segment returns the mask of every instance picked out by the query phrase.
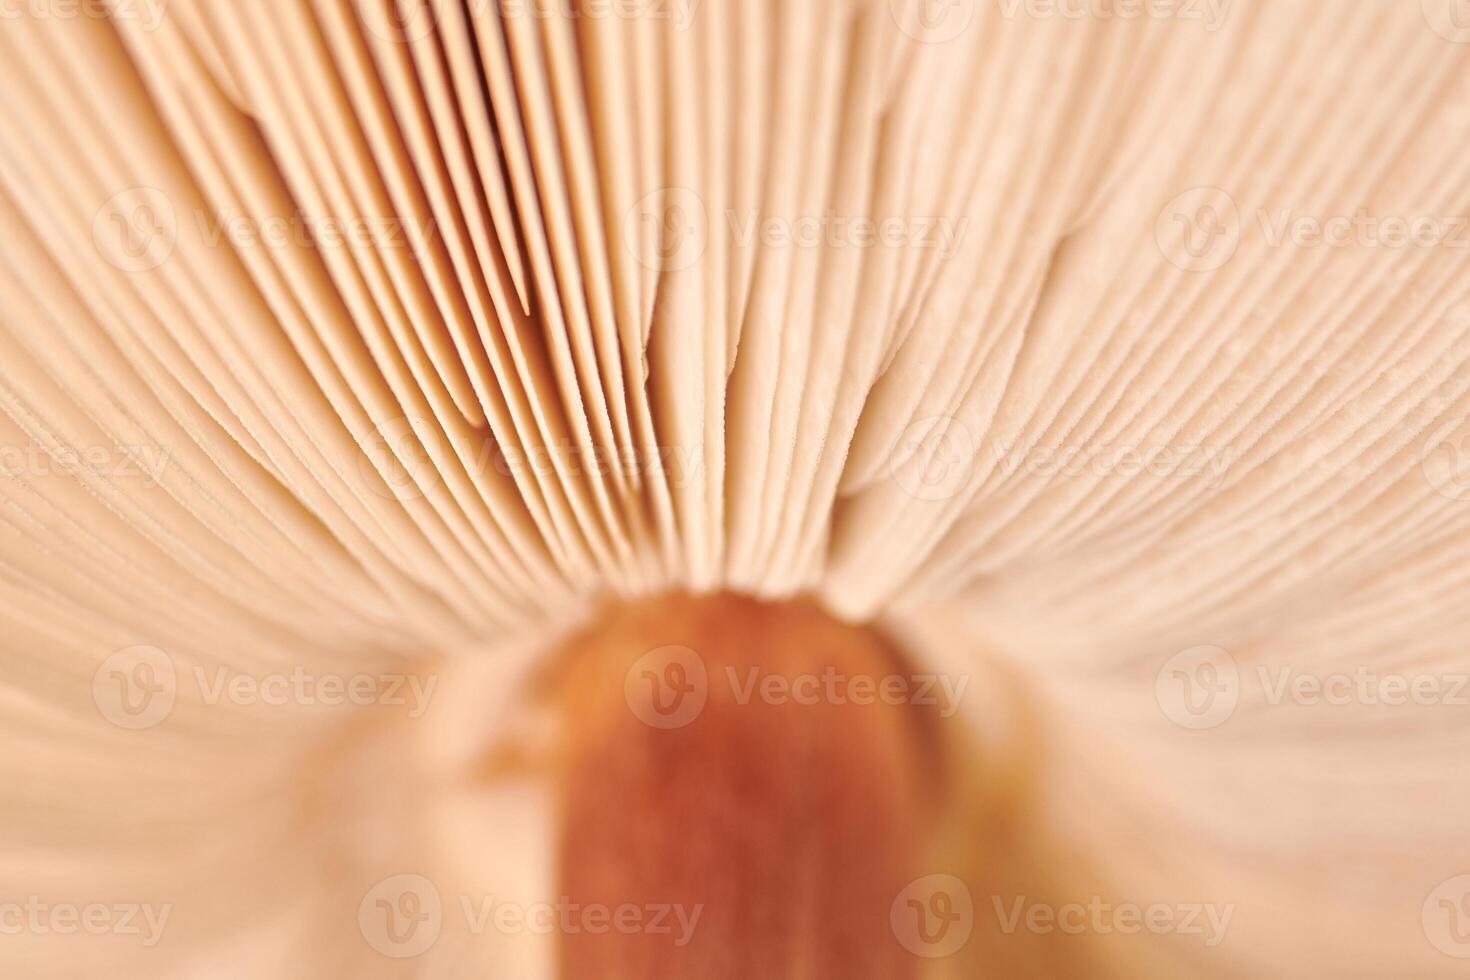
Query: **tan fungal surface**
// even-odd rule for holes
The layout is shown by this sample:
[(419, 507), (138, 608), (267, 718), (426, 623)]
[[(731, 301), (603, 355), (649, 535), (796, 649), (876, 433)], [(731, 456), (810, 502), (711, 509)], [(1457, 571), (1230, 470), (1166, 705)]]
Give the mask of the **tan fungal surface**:
[[(16, 0), (0, 11), (0, 976), (33, 978), (520, 978), (626, 976), (1461, 977), (1470, 956), (1470, 74), (1470, 12), (1460, 0), (1184, 0), (1152, 3), (1010, 0)], [(702, 657), (709, 685), (702, 715), (671, 729), (639, 716), (640, 696), (690, 683), (640, 659), (672, 645)], [(901, 696), (855, 705), (851, 685), (784, 702), (780, 686), (735, 700), (726, 668), (797, 681), (828, 668), (896, 677)], [(684, 946), (648, 922), (657, 906), (704, 907)]]

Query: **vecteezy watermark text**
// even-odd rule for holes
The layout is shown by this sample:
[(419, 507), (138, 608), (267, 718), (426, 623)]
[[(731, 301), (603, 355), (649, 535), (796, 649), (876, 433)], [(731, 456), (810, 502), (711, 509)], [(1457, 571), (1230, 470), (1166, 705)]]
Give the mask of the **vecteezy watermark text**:
[(55, 475), (73, 476), (84, 473), (110, 479), (141, 478), (143, 487), (150, 490), (158, 485), (170, 459), (167, 450), (159, 445), (110, 445), (64, 446), (47, 449), (35, 443), (0, 446), (0, 476), (34, 478)]
[(1234, 0), (997, 0), (1003, 19), (1011, 20), (1022, 18), (1041, 20), (1100, 21), (1126, 21), (1151, 20), (1198, 24), (1207, 33), (1216, 32), (1224, 26)]
[(1084, 477), (1131, 479), (1144, 477), (1199, 481), (1209, 491), (1219, 488), (1239, 454), (1233, 447), (1204, 444), (1137, 443), (1097, 439), (1071, 444), (1009, 443), (997, 439), (977, 440), (969, 426), (950, 416), (936, 416), (912, 422), (897, 438), (888, 458), (889, 474), (902, 489), (917, 499), (934, 502), (952, 499), (973, 486), (983, 460), (988, 465), (983, 472), (997, 472), (1006, 479), (1018, 475), (1047, 479)]
[(31, 895), (21, 902), (0, 902), (0, 935), (113, 935), (141, 937), (141, 944), (147, 948), (155, 947), (162, 937), (173, 908), (172, 904), (90, 902), (81, 904), (66, 902), (55, 903), (43, 901), (38, 895)]
[(787, 248), (885, 248), (894, 249), (907, 248), (933, 250), (946, 259), (954, 254), (968, 226), (968, 219), (957, 220), (940, 216), (891, 216), (844, 215), (830, 209), (820, 214), (793, 217), (764, 214), (756, 208), (741, 214), (729, 209), (724, 213), (734, 242), (739, 248), (751, 248), (758, 244), (770, 249)]
[(437, 227), (432, 219), (426, 219), (422, 225), (396, 215), (358, 216), (309, 215), (297, 210), (285, 215), (247, 215), (230, 212), (195, 210), (192, 217), (200, 238), (210, 248), (227, 242), (238, 250), (260, 246), (277, 249), (289, 247), (316, 248), (340, 248), (403, 249), (419, 252), (437, 235)]
[(433, 33), (448, 4), (464, 5), (464, 16), (474, 20), (492, 16), (506, 22), (522, 20), (544, 21), (554, 18), (570, 21), (639, 20), (665, 23), (677, 32), (687, 31), (693, 26), (703, 0), (378, 0), (357, 7), (368, 32), (383, 40), (407, 44), (421, 41)]
[(971, 679), (967, 674), (958, 677), (936, 674), (920, 674), (850, 675), (829, 666), (818, 673), (801, 673), (790, 675), (764, 671), (758, 667), (750, 667), (742, 673), (733, 667), (725, 667), (725, 678), (737, 704), (746, 706), (754, 701), (771, 705), (864, 705), (881, 704), (890, 706), (909, 705), (938, 708), (941, 718), (954, 716)]
[(831, 208), (819, 212), (794, 214), (769, 212), (756, 208), (741, 211), (727, 209), (714, 218), (699, 193), (686, 187), (663, 187), (643, 196), (625, 212), (623, 224), (623, 245), (638, 263), (656, 271), (673, 272), (692, 267), (706, 255), (712, 236), (723, 235), (732, 249), (747, 251), (755, 249), (894, 249), (931, 251), (947, 262), (958, 253), (969, 227), (969, 218), (937, 215), (843, 213)]
[[(959, 711), (971, 679), (969, 675), (958, 676), (929, 673), (890, 673), (879, 675), (844, 672), (831, 665), (816, 671), (785, 673), (766, 671), (756, 665), (743, 669), (728, 665), (712, 679), (723, 682), (731, 703), (737, 706), (762, 705), (808, 707), (823, 705), (837, 706), (906, 705), (936, 709), (945, 720)], [(625, 674), (625, 697), (631, 711), (643, 722), (657, 729), (682, 728), (699, 718), (711, 696), (712, 677), (699, 653), (685, 646), (669, 645), (653, 649), (639, 658)]]
[(1155, 223), (1156, 243), (1166, 260), (1190, 272), (1212, 272), (1227, 266), (1244, 244), (1251, 243), (1269, 250), (1289, 249), (1454, 250), (1470, 250), (1470, 214), (1442, 213), (1426, 210), (1385, 211), (1361, 206), (1324, 212), (1276, 202), (1254, 208), (1243, 206), (1231, 192), (1217, 186), (1198, 186), (1176, 195), (1163, 207)]
[(685, 948), (693, 939), (704, 909), (703, 904), (660, 902), (606, 904), (578, 902), (564, 896), (547, 901), (516, 901), (491, 895), (460, 894), (448, 905), (435, 883), (423, 875), (408, 873), (390, 876), (374, 885), (359, 902), (358, 921), (362, 936), (375, 951), (393, 958), (410, 958), (423, 954), (437, 942), (451, 914), (457, 915), (464, 929), (475, 937), (492, 932), (504, 935), (597, 935), (614, 934), (664, 936), (672, 947)]
[(1111, 443), (1100, 440), (1081, 445), (1044, 446), (1040, 445), (1009, 446), (991, 439), (990, 449), (1001, 472), (1008, 477), (1018, 473), (1036, 476), (1083, 476), (1133, 478), (1145, 474), (1160, 478), (1201, 479), (1205, 488), (1218, 489), (1237, 454), (1227, 446), (1162, 444), (1142, 445)]
[(569, 20), (645, 20), (668, 23), (675, 31), (686, 31), (692, 26), (703, 0), (468, 0), (471, 6), (494, 6), (503, 19), (530, 18), (541, 20), (557, 17)]
[(1243, 671), (1233, 655), (1220, 646), (1203, 645), (1189, 648), (1172, 656), (1155, 675), (1155, 692), (1160, 709), (1167, 718), (1184, 728), (1201, 730), (1219, 727), (1231, 718), (1241, 701), (1246, 680), (1254, 680), (1261, 705), (1271, 708), (1289, 705), (1304, 707), (1470, 707), (1470, 674), (1459, 672), (1392, 672), (1361, 665), (1342, 670), (1303, 670), (1291, 665), (1256, 665), (1254, 671)]
[(410, 718), (419, 718), (426, 710), (439, 680), (438, 676), (400, 673), (382, 674), (338, 674), (309, 672), (300, 665), (287, 672), (264, 673), (259, 675), (240, 672), (221, 666), (210, 670), (196, 665), (192, 671), (204, 704), (264, 705), (278, 708), (291, 705), (332, 707), (350, 705), (362, 707), (378, 705), (407, 707)]
[(130, 731), (155, 727), (172, 714), (181, 688), (191, 692), (191, 701), (207, 706), (231, 705), (242, 707), (403, 707), (410, 718), (419, 719), (427, 710), (440, 678), (434, 673), (343, 673), (312, 671), (299, 665), (285, 671), (243, 672), (224, 665), (209, 667), (195, 664), (189, 671), (180, 670), (173, 657), (157, 646), (142, 645), (121, 649), (103, 660), (94, 673), (92, 684), (93, 701), (105, 719)]
[(507, 446), (489, 435), (468, 447), (451, 448), (437, 424), (423, 417), (397, 417), (379, 424), (361, 438), (362, 452), (358, 459), (359, 471), (375, 494), (404, 502), (423, 497), (442, 481), (441, 465), (461, 467), (472, 476), (485, 476), (494, 473), (521, 481), (551, 477), (623, 474), (662, 479), (673, 489), (688, 487), (704, 477), (704, 446), (663, 445), (607, 449), (570, 443), (524, 447)]
[(1133, 935), (1144, 934), (1200, 937), (1205, 947), (1213, 948), (1224, 941), (1235, 911), (1234, 904), (1149, 902), (1114, 902), (1094, 894), (1085, 902), (1054, 904), (1029, 900), (1025, 895), (1006, 898), (991, 896), (991, 904), (1001, 931), (1008, 935), (1021, 931), (1042, 935), (1056, 934)]
[(26, 18), (63, 21), (85, 18), (137, 22), (144, 31), (155, 31), (161, 24), (169, 0), (0, 0), (0, 21)]

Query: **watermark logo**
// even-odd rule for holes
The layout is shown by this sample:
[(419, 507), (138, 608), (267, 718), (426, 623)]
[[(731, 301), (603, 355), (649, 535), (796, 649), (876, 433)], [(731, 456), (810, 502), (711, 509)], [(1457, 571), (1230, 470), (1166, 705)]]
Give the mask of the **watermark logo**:
[(195, 209), (192, 213), (193, 223), (201, 241), (212, 249), (227, 244), (239, 251), (261, 247), (269, 249), (307, 248), (318, 250), (351, 248), (381, 251), (403, 250), (420, 255), (437, 234), (437, 224), (429, 217), (421, 225), (398, 215), (344, 216), (308, 214), (298, 209), (285, 214), (252, 215), (223, 210)]
[(831, 665), (820, 671), (790, 675), (763, 672), (757, 665), (742, 673), (733, 667), (725, 667), (725, 678), (737, 705), (746, 706), (754, 701), (768, 705), (816, 706), (872, 705), (934, 707), (944, 720), (958, 712), (971, 679), (970, 675), (910, 674), (891, 673), (878, 676), (867, 674), (847, 675)]
[(1231, 654), (1216, 646), (1198, 646), (1182, 652), (1170, 659), (1156, 676), (1156, 698), (1165, 716), (1182, 727), (1198, 730), (1219, 727), (1236, 711), (1247, 678), (1253, 695), (1259, 691), (1258, 706), (1273, 708), (1288, 705), (1309, 708), (1378, 707), (1470, 707), (1470, 673), (1383, 673), (1365, 665), (1348, 670), (1328, 671), (1301, 671), (1291, 665), (1257, 665), (1252, 673), (1243, 674)]
[(1245, 235), (1267, 249), (1367, 249), (1395, 251), (1409, 249), (1470, 251), (1470, 216), (1423, 212), (1379, 213), (1366, 207), (1320, 214), (1290, 206), (1255, 207), (1244, 217), (1234, 197), (1217, 187), (1205, 187), (1189, 190), (1172, 200), (1161, 212), (1156, 225), (1156, 240), (1162, 254), (1173, 264), (1188, 271), (1207, 272), (1221, 268), (1235, 256)]
[(1399, 250), (1406, 248), (1464, 250), (1470, 249), (1470, 219), (1463, 215), (1411, 214), (1379, 214), (1361, 206), (1351, 213), (1314, 214), (1285, 207), (1276, 209), (1257, 208), (1254, 213), (1265, 245), (1273, 249), (1288, 246), (1300, 249), (1328, 248), (1332, 249), (1361, 248)]
[(623, 230), (626, 246), (640, 264), (658, 271), (678, 271), (694, 265), (706, 254), (712, 235), (720, 235), (732, 250), (841, 249), (867, 249), (920, 250), (938, 253), (941, 261), (949, 261), (960, 251), (969, 228), (970, 218), (935, 215), (844, 213), (834, 209), (789, 214), (773, 213), (756, 208), (739, 211), (730, 208), (712, 215), (703, 200), (691, 189), (665, 187), (641, 198), (625, 215)]
[(505, 901), (492, 896), (461, 895), (459, 901), (468, 932), (478, 936), (492, 928), (500, 934), (573, 935), (583, 934), (602, 935), (614, 932), (623, 935), (640, 934), (669, 937), (669, 944), (682, 949), (691, 942), (704, 909), (702, 903), (689, 906), (679, 903), (620, 903), (612, 906), (602, 903), (578, 903), (563, 895), (556, 900), (525, 903)]
[(411, 958), (423, 954), (437, 942), (443, 927), (443, 903), (439, 892), (431, 880), (419, 874), (397, 874), (381, 881), (366, 893), (359, 904), (358, 921), (362, 935), (373, 949), (383, 955), (394, 958)]
[(178, 239), (178, 222), (175, 208), (168, 196), (158, 189), (144, 186), (135, 186), (120, 192), (107, 200), (95, 214), (92, 229), (93, 242), (99, 253), (108, 263), (125, 272), (140, 273), (158, 268), (172, 255)]
[(1238, 455), (1232, 448), (1207, 445), (1131, 444), (1112, 444), (1096, 441), (1085, 444), (1048, 446), (1035, 444), (1011, 446), (991, 439), (990, 450), (1000, 472), (1008, 477), (1021, 473), (1042, 478), (1091, 476), (1099, 479), (1152, 477), (1160, 479), (1198, 479), (1210, 490), (1219, 488)]
[(1459, 959), (1470, 959), (1470, 873), (1450, 878), (1438, 885), (1426, 898), (1421, 911), (1423, 929), (1426, 937), (1434, 948), (1448, 956)]
[(153, 948), (160, 941), (174, 908), (173, 904), (125, 903), (110, 904), (97, 902), (83, 904), (46, 902), (36, 895), (30, 895), (25, 902), (0, 902), (0, 935), (13, 936), (27, 934), (40, 936), (51, 935), (111, 935), (140, 937), (142, 947)]
[(421, 499), (439, 480), (439, 472), (430, 449), (440, 447), (440, 434), (436, 425), (426, 419), (414, 417), (399, 417), (382, 422), (360, 440), (362, 452), (358, 459), (360, 474), (377, 495), (402, 502)]
[[(1198, 480), (1211, 490), (1221, 487), (1239, 454), (1232, 447), (1192, 444), (1151, 444), (1109, 443), (1096, 440), (1077, 444), (1044, 445), (1033, 442), (1013, 444), (992, 437), (985, 442), (987, 461), (1004, 477), (1128, 479), (1144, 478)], [(889, 475), (912, 497), (929, 501), (949, 500), (963, 491), (973, 478), (979, 445), (966, 425), (948, 416), (922, 419), (907, 426), (888, 454)]]
[(890, 909), (890, 926), (899, 943), (912, 954), (926, 959), (948, 957), (960, 951), (971, 938), (975, 922), (974, 905), (971, 893), (963, 881), (956, 876), (945, 874), (931, 874), (912, 881), (894, 900)]
[(1470, 0), (1421, 0), (1421, 8), (1426, 21), (1432, 30), (1441, 37), (1454, 43), (1465, 44), (1470, 43)]
[(436, 28), (436, 13), (435, 4), (443, 0), (369, 0), (355, 5), (364, 26), (372, 34), (382, 40), (394, 43), (407, 44), (422, 40), (430, 35)]
[(675, 32), (686, 32), (692, 27), (702, 0), (469, 0), (472, 8), (495, 6), (503, 19), (530, 18), (542, 21), (556, 16), (569, 21), (588, 20), (645, 20), (667, 22)]
[(639, 720), (654, 728), (666, 730), (686, 727), (701, 715), (708, 700), (709, 684), (707, 668), (702, 658), (693, 650), (685, 646), (669, 645), (651, 650), (636, 661), (625, 676), (624, 693), (629, 708)]
[(1433, 429), (1422, 445), (1420, 457), (1421, 471), (1431, 487), (1438, 493), (1450, 499), (1459, 501), (1470, 500), (1470, 417), (1461, 416), (1446, 421)]
[(679, 903), (579, 903), (564, 895), (551, 901), (516, 902), (492, 895), (451, 894), (448, 904), (432, 881), (420, 874), (398, 874), (385, 879), (368, 891), (359, 904), (358, 917), (362, 935), (373, 949), (389, 958), (408, 959), (422, 955), (435, 945), (450, 921), (475, 937), (493, 931), (503, 935), (606, 934), (666, 936), (671, 946), (681, 948), (691, 943), (705, 907), (701, 904), (690, 906)]
[(523, 478), (564, 473), (577, 476), (591, 474), (602, 476), (615, 472), (627, 474), (651, 474), (666, 481), (671, 488), (688, 488), (704, 478), (704, 455), (702, 446), (663, 445), (643, 447), (623, 447), (608, 453), (600, 447), (591, 447), (590, 452), (575, 444), (515, 448), (487, 441), (473, 460), (474, 472), (487, 473), (490, 468), (504, 476)]
[(225, 703), (240, 706), (360, 707), (384, 706), (406, 708), (409, 719), (418, 719), (427, 711), (439, 680), (436, 674), (385, 673), (381, 674), (360, 673), (348, 675), (333, 673), (316, 674), (299, 665), (286, 672), (275, 672), (258, 675), (236, 672), (226, 666), (217, 666), (212, 672), (201, 666), (194, 666), (192, 678), (203, 704), (213, 706)]
[(1156, 675), (1155, 694), (1160, 709), (1169, 720), (1182, 727), (1193, 730), (1212, 729), (1226, 722), (1234, 713), (1240, 697), (1240, 677), (1237, 663), (1225, 649), (1217, 646), (1201, 645), (1181, 651), (1169, 659)]
[(964, 490), (973, 475), (978, 446), (969, 429), (957, 419), (945, 416), (937, 416), (915, 421), (904, 429), (889, 455), (889, 472), (891, 477), (905, 492), (919, 500), (930, 502), (949, 500)]
[(169, 0), (0, 0), (0, 21), (26, 17), (38, 20), (70, 21), (83, 18), (136, 22), (144, 32), (155, 32), (162, 22)]
[(658, 648), (641, 657), (625, 675), (625, 697), (634, 715), (654, 728), (669, 729), (689, 725), (704, 711), (714, 680), (724, 684), (719, 690), (726, 703), (739, 707), (757, 705), (802, 707), (829, 706), (913, 706), (935, 708), (942, 719), (952, 718), (959, 710), (972, 677), (930, 673), (848, 674), (831, 665), (818, 670), (788, 673), (765, 671), (759, 665), (746, 667), (727, 666), (712, 678), (697, 652), (679, 645)]
[(140, 645), (117, 651), (105, 659), (94, 673), (92, 684), (93, 701), (103, 717), (118, 727), (134, 731), (152, 728), (166, 719), (173, 710), (177, 698), (178, 678), (175, 664), (166, 652), (156, 646)]
[(661, 272), (673, 272), (689, 268), (701, 259), (708, 245), (710, 230), (708, 211), (702, 198), (692, 190), (682, 187), (668, 187), (656, 190), (639, 199), (624, 216), (623, 227), (625, 245), (638, 263), (649, 269)]
[(724, 216), (732, 242), (736, 248), (747, 250), (760, 246), (769, 249), (870, 249), (875, 248), (924, 250), (938, 253), (942, 261), (947, 261), (956, 255), (969, 228), (969, 217), (956, 219), (935, 215), (911, 216), (892, 214), (878, 216), (865, 214), (842, 214), (830, 208), (822, 212), (792, 216), (767, 214), (758, 209), (751, 209), (742, 214), (732, 210), (725, 211)]
[(167, 653), (156, 646), (140, 645), (116, 652), (103, 661), (94, 674), (92, 687), (94, 702), (105, 719), (122, 728), (140, 730), (158, 725), (172, 713), (181, 687), (186, 687), (191, 702), (212, 707), (226, 704), (244, 707), (403, 707), (410, 719), (418, 719), (428, 710), (439, 680), (438, 674), (400, 673), (314, 673), (299, 664), (288, 671), (253, 674), (238, 672), (225, 665), (209, 668), (195, 664), (191, 671), (181, 672)]
[(1183, 270), (1193, 272), (1215, 271), (1230, 261), (1241, 243), (1242, 225), (1239, 209), (1231, 196), (1220, 187), (1204, 186), (1188, 190), (1168, 202), (1158, 216), (1155, 227), (1156, 242), (1161, 252), (1170, 263)]
[(1314, 673), (1297, 673), (1289, 665), (1272, 670), (1262, 665), (1257, 668), (1259, 682), (1267, 705), (1278, 706), (1287, 702), (1298, 705), (1339, 707), (1358, 706), (1390, 707), (1415, 706), (1423, 707), (1442, 706), (1470, 707), (1470, 674), (1424, 674), (1380, 673), (1363, 665), (1350, 672)]
[(44, 447), (35, 443), (0, 446), (0, 475), (15, 477), (42, 478), (53, 476), (90, 476), (109, 479), (136, 480), (145, 490), (158, 487), (170, 461), (166, 448), (156, 445), (101, 445)]
[(1100, 21), (1169, 21), (1200, 24), (1205, 33), (1214, 33), (1223, 27), (1234, 0), (998, 0), (1002, 16), (1009, 21), (1021, 17), (1035, 20)]
[(359, 474), (374, 494), (402, 502), (423, 498), (443, 478), (435, 459), (448, 459), (447, 465), (461, 465), (468, 474), (483, 477), (493, 473), (522, 482), (548, 477), (573, 479), (594, 474), (602, 478), (612, 473), (652, 475), (667, 482), (672, 489), (695, 485), (705, 477), (703, 446), (665, 445), (620, 448), (612, 451), (571, 442), (515, 446), (503, 444), (487, 433), (468, 444), (459, 444), (450, 456), (447, 438), (434, 421), (417, 417), (397, 417), (380, 423), (360, 438)]
[(1095, 894), (1086, 902), (1071, 902), (1058, 905), (1028, 900), (1025, 896), (1017, 896), (1009, 901), (993, 895), (991, 901), (1001, 931), (1008, 936), (1021, 931), (1039, 935), (1065, 934), (1126, 935), (1150, 934), (1199, 937), (1206, 948), (1214, 948), (1224, 941), (1235, 911), (1234, 904), (1196, 903), (1156, 903), (1113, 902)]
[(945, 43), (955, 40), (968, 30), (976, 17), (978, 0), (889, 0), (890, 14), (901, 32), (912, 39), (926, 43)]

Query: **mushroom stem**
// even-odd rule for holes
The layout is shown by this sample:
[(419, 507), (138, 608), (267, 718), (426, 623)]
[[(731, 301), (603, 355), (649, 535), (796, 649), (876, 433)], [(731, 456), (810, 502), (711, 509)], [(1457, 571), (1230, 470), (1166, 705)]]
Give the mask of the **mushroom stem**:
[(897, 980), (920, 976), (913, 935), (924, 928), (904, 895), (922, 874), (938, 767), (929, 711), (913, 703), (904, 659), (875, 631), (837, 621), (812, 601), (770, 603), (729, 595), (698, 598), (664, 597), (611, 608), (569, 644), (562, 703), (560, 884), (569, 904), (582, 908), (576, 928), (559, 931), (560, 976), (577, 980), (805, 978)]

